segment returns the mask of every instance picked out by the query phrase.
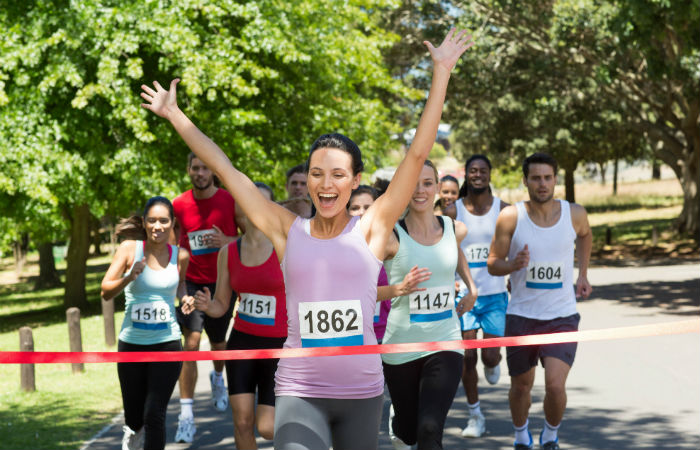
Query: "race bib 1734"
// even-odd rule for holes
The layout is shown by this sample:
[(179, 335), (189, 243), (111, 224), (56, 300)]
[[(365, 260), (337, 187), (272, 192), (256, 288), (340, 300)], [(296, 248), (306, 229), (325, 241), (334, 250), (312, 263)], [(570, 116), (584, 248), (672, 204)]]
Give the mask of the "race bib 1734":
[(306, 302), (299, 303), (298, 308), (302, 347), (347, 346), (364, 344), (363, 333), (363, 318), (360, 300), (343, 300), (341, 301)]
[(425, 291), (418, 291), (409, 295), (410, 319), (411, 322), (432, 322), (451, 318), (454, 301), (454, 286), (428, 287)]
[(488, 254), (489, 254), (490, 243), (478, 243), (472, 244), (466, 247), (465, 251), (465, 255), (467, 259), (469, 268), (473, 268), (486, 267), (487, 265)]

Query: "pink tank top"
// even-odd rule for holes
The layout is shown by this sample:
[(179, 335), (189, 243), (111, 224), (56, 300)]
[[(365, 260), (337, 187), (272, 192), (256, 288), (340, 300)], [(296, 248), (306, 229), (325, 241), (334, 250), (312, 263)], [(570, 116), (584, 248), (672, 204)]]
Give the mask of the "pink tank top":
[[(333, 239), (316, 239), (307, 232), (309, 219), (297, 218), (290, 227), (285, 254), (281, 264), (285, 280), (288, 318), (288, 337), (283, 348), (353, 345), (372, 345), (377, 343), (373, 328), (373, 319), (376, 303), (378, 275), (382, 264), (370, 250), (359, 227), (359, 216), (351, 219), (341, 234)], [(354, 399), (375, 397), (383, 393), (384, 378), (379, 354), (298, 358), (284, 358), (279, 361), (275, 379), (275, 391), (278, 396)]]

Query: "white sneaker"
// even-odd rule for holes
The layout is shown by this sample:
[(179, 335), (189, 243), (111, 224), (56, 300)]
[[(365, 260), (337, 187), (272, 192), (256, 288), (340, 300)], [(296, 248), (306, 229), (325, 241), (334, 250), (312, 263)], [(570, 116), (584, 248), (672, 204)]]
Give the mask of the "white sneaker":
[(476, 438), (481, 437), (485, 432), (485, 417), (481, 414), (470, 416), (467, 426), (461, 433), (463, 437), (467, 437)]
[[(212, 402), (215, 409), (221, 412), (226, 411), (228, 407), (229, 401), (227, 389), (222, 377), (216, 376), (216, 373), (213, 369), (210, 373), (210, 380), (212, 396)], [(216, 381), (217, 379), (222, 381), (218, 382)]]
[(498, 383), (500, 376), (501, 372), (500, 368), (500, 364), (492, 368), (484, 366), (484, 375), (489, 384), (494, 385)]
[(143, 426), (138, 433), (134, 431), (128, 426), (124, 424), (123, 429), (124, 434), (122, 440), (122, 450), (141, 450), (143, 447)]
[(181, 414), (178, 417), (178, 426), (177, 431), (175, 437), (175, 442), (180, 443), (192, 443), (196, 431), (196, 427), (194, 423), (194, 418), (192, 417), (183, 418)]

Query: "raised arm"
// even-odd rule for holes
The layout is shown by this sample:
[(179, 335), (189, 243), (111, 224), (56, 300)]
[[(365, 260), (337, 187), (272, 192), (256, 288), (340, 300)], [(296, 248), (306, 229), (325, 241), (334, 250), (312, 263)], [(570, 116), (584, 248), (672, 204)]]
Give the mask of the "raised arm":
[(406, 207), (414, 190), (417, 179), (427, 157), (434, 143), (444, 104), (445, 95), (451, 72), (460, 57), (473, 43), (470, 35), (466, 35), (466, 31), (455, 32), (452, 28), (438, 49), (429, 42), (424, 42), (431, 54), (433, 62), (433, 71), (432, 82), (428, 98), (417, 129), (416, 134), (406, 155), (400, 164), (385, 194), (379, 197), (363, 216), (361, 220), (362, 229), (371, 249), (379, 259), (384, 259), (387, 240), (395, 223)]
[(190, 119), (178, 108), (176, 97), (176, 89), (179, 79), (173, 79), (169, 90), (165, 90), (156, 80), (153, 84), (155, 89), (142, 85), (141, 97), (147, 102), (141, 106), (168, 120), (189, 147), (219, 178), (233, 196), (236, 202), (247, 216), (272, 242), (280, 259), (284, 254), (287, 233), (296, 216), (279, 205), (266, 199), (250, 179), (244, 174), (236, 169), (223, 151), (216, 144), (194, 125)]

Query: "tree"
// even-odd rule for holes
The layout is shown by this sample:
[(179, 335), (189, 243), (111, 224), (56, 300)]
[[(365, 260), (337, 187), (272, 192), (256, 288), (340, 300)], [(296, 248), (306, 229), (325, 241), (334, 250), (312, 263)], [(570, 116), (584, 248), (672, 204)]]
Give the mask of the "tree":
[[(282, 168), (304, 160), (308, 146), (321, 132), (338, 131), (350, 135), (371, 156), (386, 149), (395, 130), (393, 106), (382, 100), (411, 92), (397, 80), (391, 78), (381, 58), (381, 50), (398, 38), (379, 28), (372, 12), (387, 5), (381, 0), (356, 2), (308, 0), (291, 3), (270, 0), (217, 2), (212, 0), (182, 3), (90, 0), (79, 2), (56, 1), (1, 2), (0, 17), (0, 156), (10, 170), (0, 176), (0, 191), (13, 198), (21, 194), (51, 207), (54, 214), (62, 216), (69, 239), (64, 305), (81, 307), (86, 301), (84, 282), (91, 216), (121, 216), (139, 208), (148, 196), (159, 194), (173, 196), (183, 185), (186, 148), (167, 125), (154, 119), (139, 108), (138, 86), (156, 79), (165, 82), (176, 76), (182, 77), (181, 104), (188, 114), (225, 149), (238, 166), (255, 178), (270, 182), (282, 180)], [(22, 182), (10, 188), (13, 174)]]

